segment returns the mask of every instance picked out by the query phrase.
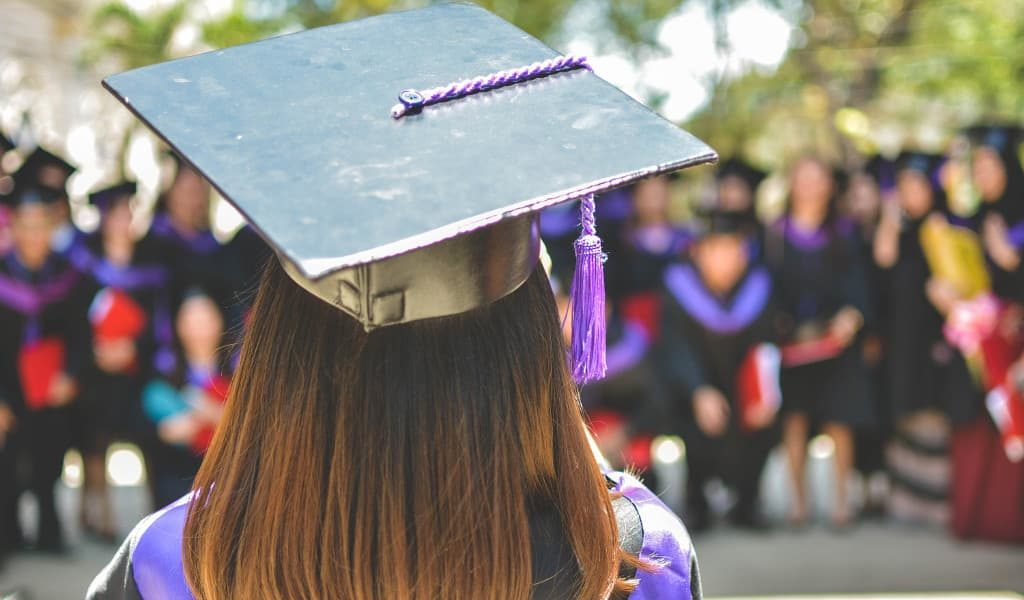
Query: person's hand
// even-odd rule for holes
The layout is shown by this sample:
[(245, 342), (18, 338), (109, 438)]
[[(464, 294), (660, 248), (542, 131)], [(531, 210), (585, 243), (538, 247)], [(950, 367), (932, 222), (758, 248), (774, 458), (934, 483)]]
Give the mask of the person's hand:
[(829, 327), (830, 332), (840, 343), (844, 347), (848, 346), (853, 341), (863, 324), (863, 318), (859, 310), (851, 307), (844, 307), (838, 311), (831, 321)]
[(777, 407), (769, 404), (762, 403), (757, 405), (750, 411), (745, 411), (745, 418), (746, 424), (755, 430), (763, 429), (771, 425), (774, 420), (777, 413)]
[(196, 396), (192, 405), (192, 416), (203, 423), (215, 426), (219, 423), (224, 412), (225, 405), (221, 402), (214, 398), (206, 391), (202, 391)]
[(982, 235), (983, 241), (986, 251), (996, 265), (1005, 271), (1015, 271), (1020, 264), (1021, 256), (1017, 249), (1011, 242), (1006, 222), (1000, 215), (991, 214), (984, 220)]
[(928, 299), (940, 314), (947, 315), (952, 309), (954, 305), (962, 299), (960, 294), (955, 285), (948, 281), (943, 279), (932, 277), (927, 281), (925, 291)]
[(693, 398), (693, 405), (695, 417), (699, 428), (710, 437), (718, 437), (724, 433), (728, 425), (730, 412), (729, 403), (721, 392), (716, 389), (707, 386), (703, 386), (695, 391)]
[(202, 423), (190, 414), (182, 414), (162, 420), (157, 427), (157, 432), (160, 439), (168, 444), (177, 445), (190, 445), (202, 427)]
[(103, 371), (109, 373), (122, 373), (128, 370), (135, 361), (137, 353), (135, 342), (130, 337), (111, 340), (97, 340), (93, 347), (96, 364)]
[(13, 430), (16, 425), (17, 419), (10, 407), (6, 404), (0, 402), (0, 448), (4, 447), (9, 432)]
[(65, 373), (59, 373), (51, 382), (49, 390), (49, 395), (50, 405), (54, 407), (61, 407), (70, 404), (76, 394), (77, 390), (75, 381), (72, 377)]

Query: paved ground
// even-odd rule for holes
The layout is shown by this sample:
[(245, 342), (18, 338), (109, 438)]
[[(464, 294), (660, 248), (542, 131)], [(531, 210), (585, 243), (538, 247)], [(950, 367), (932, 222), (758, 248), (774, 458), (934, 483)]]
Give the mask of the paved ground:
[[(842, 535), (813, 527), (802, 532), (779, 531), (765, 535), (751, 535), (728, 529), (714, 530), (696, 540), (707, 597), (821, 595), (827, 593), (849, 593), (872, 594), (901, 592), (972, 591), (955, 599), (979, 597), (978, 592), (1002, 590), (1024, 593), (1024, 547), (957, 542), (942, 532), (875, 523), (862, 525)], [(31, 589), (33, 600), (58, 600), (82, 598), (89, 581), (111, 556), (115, 548), (82, 540), (72, 531), (75, 552), (63, 559), (28, 554), (13, 558), (0, 576), (0, 600), (7, 600), (1, 592), (16, 587)], [(115, 502), (125, 533), (146, 509), (140, 488), (117, 488)], [(784, 503), (781, 465), (775, 457), (766, 471), (765, 500), (770, 512), (776, 512)], [(61, 489), (60, 500), (66, 514), (74, 514), (75, 490)], [(678, 499), (678, 476), (668, 476), (668, 500)], [(816, 478), (827, 481), (827, 473), (821, 471)], [(812, 475), (823, 466), (811, 465)], [(24, 507), (31, 521), (31, 506)], [(909, 600), (910, 596), (899, 596), (900, 600)]]

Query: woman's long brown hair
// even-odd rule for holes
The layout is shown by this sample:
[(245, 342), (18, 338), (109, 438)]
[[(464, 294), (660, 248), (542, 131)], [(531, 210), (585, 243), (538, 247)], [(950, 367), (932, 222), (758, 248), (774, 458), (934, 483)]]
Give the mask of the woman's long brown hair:
[(575, 388), (568, 372), (556, 309), (547, 279), (540, 268), (515, 292), (493, 304), (462, 315), (386, 327), (367, 334), (356, 321), (297, 287), (273, 260), (263, 276), (222, 423), (196, 479), (184, 535), (184, 567), (190, 587), (199, 600), (266, 598), (311, 599), (521, 599), (530, 597), (532, 578), (528, 506), (547, 505), (557, 512), (576, 559), (578, 588), (566, 591), (565, 598), (597, 599), (630, 586), (617, 578), (620, 559), (615, 520), (604, 479), (589, 446)]

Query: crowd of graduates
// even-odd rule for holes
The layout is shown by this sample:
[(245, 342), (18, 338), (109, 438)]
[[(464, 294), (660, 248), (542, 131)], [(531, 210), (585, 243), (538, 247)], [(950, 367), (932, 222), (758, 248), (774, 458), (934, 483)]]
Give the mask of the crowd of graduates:
[[(605, 240), (609, 314), (608, 378), (583, 390), (583, 402), (602, 448), (613, 461), (643, 469), (656, 490), (650, 455), (653, 435), (679, 435), (685, 443), (687, 472), (685, 520), (692, 532), (710, 527), (722, 510), (734, 525), (761, 531), (770, 527), (758, 495), (769, 452), (781, 446), (791, 475), (787, 526), (802, 527), (813, 517), (805, 480), (808, 440), (821, 433), (831, 439), (834, 481), (827, 523), (844, 531), (865, 513), (913, 523), (949, 526), (958, 536), (1024, 541), (1024, 407), (1018, 382), (1024, 374), (1018, 304), (1024, 302), (1024, 187), (1018, 127), (996, 125), (974, 127), (960, 135), (954, 158), (909, 150), (892, 157), (866, 157), (858, 168), (845, 172), (811, 154), (794, 161), (780, 176), (788, 181), (785, 203), (772, 217), (758, 209), (759, 189), (767, 174), (740, 159), (722, 160), (708, 192), (681, 187), (690, 217), (679, 223), (670, 218), (679, 196), (670, 177), (652, 178), (598, 201), (599, 232)], [(559, 210), (542, 214), (542, 232), (553, 259), (556, 290), (567, 290), (572, 268), (573, 212)], [(708, 483), (717, 479), (732, 490), (727, 502), (713, 510), (707, 499)], [(858, 471), (866, 483), (857, 502), (848, 488)]]
[[(856, 172), (842, 173), (810, 154), (788, 168), (788, 194), (782, 214), (767, 219), (756, 202), (765, 173), (736, 158), (719, 164), (710, 191), (687, 199), (688, 219), (672, 219), (674, 178), (654, 177), (598, 198), (598, 223), (608, 257), (604, 271), (609, 294), (607, 378), (583, 387), (582, 400), (599, 444), (612, 462), (641, 468), (657, 490), (651, 459), (651, 438), (676, 434), (686, 442), (686, 521), (694, 532), (708, 528), (715, 517), (704, 492), (716, 478), (734, 491), (729, 519), (741, 528), (766, 529), (758, 493), (768, 453), (781, 444), (791, 472), (790, 526), (806, 525), (811, 515), (804, 477), (808, 438), (823, 432), (834, 443), (835, 489), (828, 522), (842, 530), (856, 520), (847, 486), (854, 471), (888, 483), (864, 505), (903, 520), (952, 525), (958, 535), (1024, 540), (1024, 409), (1017, 386), (1021, 350), (1018, 303), (1024, 303), (1024, 183), (1017, 127), (990, 126), (971, 129), (972, 150), (965, 164), (917, 151), (866, 160)], [(210, 230), (210, 186), (198, 172), (171, 156), (174, 172), (151, 214), (142, 214), (134, 182), (119, 182), (87, 196), (101, 217), (94, 232), (84, 233), (72, 223), (66, 183), (76, 168), (45, 148), (22, 149), (2, 138), (0, 175), (0, 555), (28, 547), (60, 553), (66, 546), (53, 494), (69, 447), (81, 452), (84, 470), (79, 517), (83, 531), (104, 540), (118, 539), (106, 483), (105, 456), (113, 441), (134, 442), (143, 454), (153, 507), (164, 506), (186, 493), (221, 413), (253, 285), (270, 250), (247, 226), (225, 242)], [(543, 212), (540, 229), (552, 262), (552, 286), (565, 311), (579, 221), (573, 206)], [(964, 211), (949, 200), (958, 164), (975, 193), (977, 205)], [(23, 531), (18, 500), (27, 492), (40, 507), (37, 531)], [(979, 315), (988, 315), (998, 331), (978, 329)]]
[[(173, 180), (161, 194), (151, 215), (142, 213), (134, 182), (119, 182), (87, 196), (101, 217), (95, 231), (86, 234), (72, 223), (66, 183), (76, 168), (46, 148), (21, 149), (3, 137), (0, 155), (11, 172), (0, 171), (0, 556), (29, 547), (48, 552), (66, 551), (64, 531), (55, 502), (55, 490), (68, 449), (77, 449), (82, 456), (83, 478), (79, 520), (84, 533), (110, 542), (120, 541), (107, 488), (106, 454), (113, 441), (134, 442), (143, 454), (152, 505), (163, 506), (186, 494), (221, 413), (250, 291), (269, 250), (251, 230), (243, 229), (225, 243), (216, 238), (210, 228), (210, 186), (196, 171), (171, 157)], [(19, 501), (25, 493), (34, 497), (38, 509), (37, 530), (27, 532), (19, 518)], [(140, 222), (150, 219), (145, 235), (138, 235)]]

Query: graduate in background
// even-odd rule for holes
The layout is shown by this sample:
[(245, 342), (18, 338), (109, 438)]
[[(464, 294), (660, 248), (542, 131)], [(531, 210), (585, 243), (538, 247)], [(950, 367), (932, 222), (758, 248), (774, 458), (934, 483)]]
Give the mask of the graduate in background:
[(135, 182), (125, 182), (91, 193), (88, 200), (100, 211), (100, 229), (86, 241), (87, 256), (78, 261), (92, 283), (89, 319), (93, 334), (90, 367), (84, 372), (76, 426), (85, 468), (81, 517), (84, 531), (111, 542), (117, 534), (106, 486), (105, 463), (107, 448), (116, 440), (131, 441), (146, 449), (140, 401), (142, 386), (155, 370), (169, 372), (174, 368), (174, 342), (170, 324), (170, 305), (167, 288), (170, 275), (160, 260), (159, 248), (151, 237), (138, 239), (132, 225), (133, 213), (132, 204), (136, 190)]
[(18, 181), (31, 182), (53, 194), (56, 199), (52, 202), (55, 221), (51, 244), (54, 251), (75, 263), (80, 256), (86, 237), (84, 233), (75, 226), (71, 219), (70, 205), (66, 186), (68, 180), (78, 169), (58, 155), (40, 146), (31, 153), (17, 171)]
[[(700, 216), (701, 232), (691, 251), (691, 263), (671, 265), (663, 278), (665, 292), (663, 329), (659, 360), (680, 417), (687, 448), (687, 523), (691, 529), (704, 530), (712, 524), (704, 486), (717, 476), (736, 491), (738, 499), (729, 516), (734, 525), (754, 530), (767, 527), (759, 512), (758, 495), (762, 468), (778, 434), (773, 426), (778, 405), (778, 350), (771, 344), (775, 339), (771, 276), (766, 268), (750, 261), (750, 240), (756, 236), (756, 222), (743, 212), (712, 211)], [(767, 383), (765, 389), (751, 389), (742, 380), (747, 361), (754, 370), (760, 369), (755, 388)]]
[(875, 420), (874, 408), (867, 400), (864, 365), (858, 335), (868, 315), (869, 291), (858, 240), (851, 224), (838, 218), (835, 180), (832, 170), (818, 158), (804, 157), (792, 166), (790, 196), (786, 214), (767, 231), (766, 257), (774, 276), (785, 338), (781, 380), (783, 399), (783, 439), (791, 469), (794, 491), (790, 520), (799, 525), (808, 519), (807, 494), (803, 477), (810, 432), (818, 427), (835, 441), (836, 488), (830, 521), (835, 527), (846, 527), (851, 519), (846, 486), (854, 460), (853, 429), (872, 426)]
[(15, 143), (0, 132), (0, 254), (5, 253), (10, 247), (12, 243), (10, 228), (11, 212), (6, 202), (2, 199), (13, 192), (14, 182), (12, 175), (5, 168), (5, 159), (8, 153), (16, 147)]
[(659, 292), (665, 268), (672, 262), (680, 259), (688, 248), (692, 236), (688, 230), (671, 222), (669, 212), (672, 176), (658, 176), (639, 181), (632, 188), (632, 213), (623, 226), (621, 245), (609, 270), (610, 289), (623, 320), (643, 326), (650, 341), (656, 340), (660, 331), (660, 305)]
[(916, 152), (903, 152), (895, 164), (897, 203), (886, 206), (874, 240), (874, 259), (882, 271), (887, 303), (879, 326), (888, 343), (883, 377), (893, 425), (893, 439), (886, 450), (891, 480), (890, 515), (907, 520), (943, 524), (948, 520), (947, 490), (949, 485), (948, 470), (949, 418), (962, 422), (976, 415), (981, 400), (960, 353), (947, 342), (943, 333), (944, 315), (929, 297), (928, 288), (932, 276), (921, 241), (921, 228), (930, 219), (948, 223), (946, 197), (938, 179), (944, 157)]
[(141, 407), (150, 423), (153, 433), (146, 448), (151, 470), (150, 474), (155, 506), (163, 506), (179, 498), (189, 490), (220, 417), (230, 382), (227, 357), (222, 354), (225, 319), (220, 308), (212, 298), (194, 287), (186, 292), (174, 320), (180, 351), (179, 369), (169, 377), (159, 377), (146, 384), (141, 397)]
[(164, 263), (171, 275), (171, 297), (175, 305), (181, 301), (186, 290), (196, 286), (205, 289), (224, 310), (232, 305), (232, 293), (237, 275), (227, 250), (215, 237), (210, 226), (210, 203), (211, 187), (199, 172), (171, 153), (176, 168), (174, 177), (169, 187), (159, 198), (148, 235), (160, 244)]
[[(63, 200), (53, 191), (18, 178), (12, 200), (15, 206), (13, 224), (14, 246), (0, 261), (0, 403), (7, 405), (5, 451), (22, 452), (29, 467), (28, 488), (36, 498), (39, 506), (39, 524), (34, 543), (38, 549), (54, 552), (64, 551), (64, 539), (55, 504), (54, 487), (61, 473), (64, 455), (70, 443), (71, 405), (77, 394), (77, 377), (88, 361), (89, 333), (85, 314), (87, 301), (79, 272), (63, 257), (51, 251), (51, 240), (55, 219), (53, 205)], [(15, 484), (3, 487), (5, 512), (16, 508)], [(20, 533), (14, 528), (10, 538), (19, 543)], [(12, 528), (9, 511), (3, 518), (8, 528)]]
[(975, 221), (980, 228), (986, 252), (990, 260), (994, 290), (997, 295), (1024, 302), (1024, 266), (1021, 259), (1024, 248), (1024, 173), (1018, 152), (1024, 135), (1021, 128), (1014, 126), (984, 125), (970, 128), (967, 133), (974, 146), (971, 158), (973, 184), (982, 201)]

